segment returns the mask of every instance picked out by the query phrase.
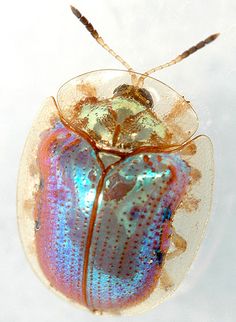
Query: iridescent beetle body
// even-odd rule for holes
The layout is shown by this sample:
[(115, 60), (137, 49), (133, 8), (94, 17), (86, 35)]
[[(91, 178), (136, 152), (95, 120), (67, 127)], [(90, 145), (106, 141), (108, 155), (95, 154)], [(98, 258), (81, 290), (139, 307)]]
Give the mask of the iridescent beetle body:
[[(33, 267), (47, 284), (68, 298), (94, 311), (115, 313), (132, 312), (133, 308), (140, 306), (140, 310), (160, 302), (179, 284), (192, 261), (200, 242), (204, 231), (210, 204), (212, 183), (212, 159), (211, 144), (208, 138), (203, 136), (190, 140), (197, 128), (197, 118), (189, 103), (181, 96), (164, 84), (152, 78), (145, 76), (145, 86), (134, 85), (135, 78), (140, 80), (143, 76), (132, 71), (132, 79), (129, 71), (101, 70), (82, 75), (66, 83), (58, 92), (58, 105), (53, 98), (48, 99), (30, 135), (23, 157), (19, 180), (20, 188), (18, 192), (19, 221), (23, 242)], [(187, 258), (180, 258), (187, 253)]]
[[(54, 286), (69, 297), (94, 309), (103, 310), (113, 309), (137, 302), (142, 298), (147, 296), (156, 285), (161, 272), (162, 262), (169, 247), (171, 232), (171, 225), (172, 215), (186, 190), (190, 171), (186, 164), (179, 156), (166, 153), (141, 153), (128, 157), (104, 171), (97, 160), (95, 152), (85, 140), (75, 135), (59, 124), (44, 139), (40, 147), (39, 166), (41, 173), (42, 186), (38, 193), (36, 219), (39, 225), (39, 229), (36, 235), (36, 246), (40, 264), (44, 272)], [(86, 289), (83, 288), (83, 269), (86, 264)]]

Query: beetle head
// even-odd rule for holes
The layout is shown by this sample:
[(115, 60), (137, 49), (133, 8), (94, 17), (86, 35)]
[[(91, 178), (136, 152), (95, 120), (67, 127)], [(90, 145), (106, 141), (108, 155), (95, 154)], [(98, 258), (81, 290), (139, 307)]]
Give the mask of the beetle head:
[(119, 96), (127, 98), (136, 100), (137, 101), (141, 104), (149, 108), (152, 108), (153, 106), (153, 99), (149, 91), (144, 88), (142, 88), (132, 85), (124, 84), (119, 86), (113, 91), (114, 97), (118, 97)]

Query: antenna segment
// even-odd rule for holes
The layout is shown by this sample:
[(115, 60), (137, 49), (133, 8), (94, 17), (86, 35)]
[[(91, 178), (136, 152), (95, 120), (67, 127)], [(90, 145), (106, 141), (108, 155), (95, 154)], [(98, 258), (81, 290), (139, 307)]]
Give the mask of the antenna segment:
[(176, 64), (180, 62), (200, 49), (204, 47), (214, 41), (219, 35), (219, 33), (213, 34), (206, 38), (205, 40), (201, 41), (194, 46), (185, 51), (174, 59), (166, 63), (153, 68), (149, 70), (144, 73), (138, 78), (135, 73), (134, 69), (120, 56), (112, 49), (108, 46), (100, 35), (90, 22), (89, 22), (87, 18), (82, 15), (79, 10), (72, 6), (71, 5), (71, 9), (73, 13), (86, 28), (94, 39), (96, 40), (98, 44), (104, 48), (107, 51), (117, 60), (130, 72), (132, 82), (133, 86), (142, 87), (145, 79), (147, 77), (151, 74), (155, 72), (171, 66)]
[(171, 66), (176, 64), (183, 60), (200, 49), (204, 47), (214, 41), (219, 35), (219, 33), (217, 33), (211, 35), (204, 40), (193, 46), (179, 55), (174, 59), (162, 65), (160, 65), (149, 70), (144, 73), (143, 74), (139, 79), (138, 82), (138, 86), (142, 86), (144, 81), (146, 77), (155, 72)]
[(117, 60), (130, 72), (134, 72), (133, 68), (120, 56), (112, 49), (107, 45), (103, 39), (98, 33), (97, 31), (93, 26), (87, 19), (87, 18), (82, 15), (79, 10), (72, 6), (71, 5), (71, 9), (73, 13), (86, 28), (97, 42), (100, 46), (101, 46), (107, 51)]

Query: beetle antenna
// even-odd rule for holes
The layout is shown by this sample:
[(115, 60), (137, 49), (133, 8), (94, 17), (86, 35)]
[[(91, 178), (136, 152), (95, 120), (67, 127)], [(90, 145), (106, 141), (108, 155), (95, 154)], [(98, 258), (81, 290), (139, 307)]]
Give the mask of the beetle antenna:
[(140, 77), (138, 81), (138, 85), (139, 87), (143, 86), (143, 83), (146, 77), (151, 74), (155, 72), (163, 69), (167, 67), (169, 67), (178, 63), (189, 56), (197, 51), (202, 48), (214, 41), (219, 35), (219, 33), (217, 33), (211, 35), (204, 40), (193, 46), (179, 55), (174, 59), (162, 65), (160, 65), (147, 71)]
[(138, 80), (137, 79), (137, 78), (132, 67), (120, 56), (112, 49), (107, 45), (103, 39), (98, 33), (97, 31), (93, 26), (88, 20), (88, 19), (81, 14), (80, 11), (71, 5), (72, 6), (70, 6), (73, 13), (86, 28), (97, 42), (100, 46), (101, 46), (107, 51), (127, 69), (131, 74), (131, 78), (133, 83)]

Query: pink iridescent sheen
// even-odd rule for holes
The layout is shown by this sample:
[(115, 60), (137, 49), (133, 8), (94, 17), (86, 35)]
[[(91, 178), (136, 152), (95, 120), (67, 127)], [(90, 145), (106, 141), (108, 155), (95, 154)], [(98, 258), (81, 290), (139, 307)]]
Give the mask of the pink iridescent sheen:
[[(143, 152), (124, 157), (112, 167), (104, 171), (92, 146), (82, 137), (72, 132), (59, 122), (55, 127), (43, 133), (38, 153), (38, 161), (41, 179), (41, 184), (37, 197), (35, 210), (37, 255), (42, 269), (51, 285), (68, 297), (80, 303), (88, 306), (90, 310), (109, 311), (114, 311), (131, 306), (140, 302), (149, 296), (158, 283), (165, 257), (169, 247), (173, 215), (188, 186), (190, 169), (178, 154), (156, 153)], [(91, 237), (91, 244), (89, 248), (87, 243), (92, 212), (95, 219)], [(98, 197), (97, 190), (102, 175), (103, 177), (101, 191)], [(83, 284), (85, 270), (86, 268), (86, 285)], [(94, 213), (95, 198), (97, 202), (96, 213)], [(88, 260), (87, 267), (84, 260), (87, 255)]]

